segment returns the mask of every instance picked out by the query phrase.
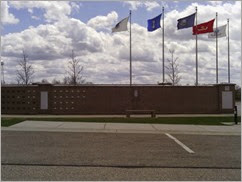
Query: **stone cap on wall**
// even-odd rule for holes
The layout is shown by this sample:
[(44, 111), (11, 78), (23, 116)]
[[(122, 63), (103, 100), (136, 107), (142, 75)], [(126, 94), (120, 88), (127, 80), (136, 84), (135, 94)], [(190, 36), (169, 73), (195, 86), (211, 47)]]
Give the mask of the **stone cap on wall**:
[[(68, 87), (84, 87), (82, 86), (89, 87), (125, 87), (130, 87), (130, 84), (82, 84), (76, 85), (64, 84), (60, 84), (42, 83), (35, 83), (27, 85), (15, 84), (5, 84), (0, 86), (3, 87), (31, 87), (46, 86), (63, 87), (67, 86)], [(220, 86), (229, 85), (233, 86), (237, 84), (234, 83), (221, 83), (217, 84), (207, 84), (195, 86), (196, 85), (176, 85), (174, 86), (170, 85), (152, 84), (132, 84), (132, 87), (207, 87)]]

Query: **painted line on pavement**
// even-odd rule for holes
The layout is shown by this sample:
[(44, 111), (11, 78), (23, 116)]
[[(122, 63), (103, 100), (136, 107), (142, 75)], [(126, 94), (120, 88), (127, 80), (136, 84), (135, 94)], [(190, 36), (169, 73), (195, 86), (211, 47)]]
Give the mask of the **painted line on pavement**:
[(188, 147), (177, 139), (171, 135), (167, 133), (164, 134), (166, 135), (170, 138), (172, 139), (183, 148), (188, 152), (191, 153), (196, 153)]

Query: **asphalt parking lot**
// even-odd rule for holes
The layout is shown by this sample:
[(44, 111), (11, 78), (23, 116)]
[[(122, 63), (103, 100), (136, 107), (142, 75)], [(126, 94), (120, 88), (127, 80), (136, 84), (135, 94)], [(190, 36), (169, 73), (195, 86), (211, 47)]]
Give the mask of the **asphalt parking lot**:
[(109, 133), (57, 132), (29, 131), (2, 131), (2, 180), (105, 180), (228, 180), (241, 180), (241, 140), (240, 136), (207, 135), (172, 134), (172, 136), (195, 153), (191, 153), (173, 139), (164, 134), (120, 133)]

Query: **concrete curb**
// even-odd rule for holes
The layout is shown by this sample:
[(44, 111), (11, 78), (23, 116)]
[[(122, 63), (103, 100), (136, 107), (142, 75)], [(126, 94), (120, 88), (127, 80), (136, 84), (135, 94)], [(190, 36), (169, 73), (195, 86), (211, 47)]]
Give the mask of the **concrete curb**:
[(28, 120), (23, 122), (13, 125), (9, 127), (1, 127), (1, 131), (32, 131), (55, 132), (84, 132), (107, 133), (132, 133), (155, 134), (162, 134), (166, 133), (177, 134), (186, 134), (207, 135), (241, 135), (241, 125), (223, 126), (194, 125), (183, 125), (153, 124), (144, 124), (122, 123), (97, 123), (79, 122), (81, 123), (73, 122), (65, 122), (29, 121)]
[[(43, 117), (52, 118), (126, 118), (126, 115), (10, 115), (4, 114), (0, 116), (3, 117), (20, 118), (45, 118)], [(156, 117), (226, 117), (233, 116), (233, 113), (229, 114), (156, 114)], [(150, 115), (135, 115), (135, 118), (150, 117)]]
[(179, 134), (198, 135), (226, 135), (235, 136), (239, 136), (242, 134), (239, 132), (210, 132), (206, 131), (202, 132), (194, 131), (179, 131), (167, 130), (159, 131), (141, 130), (107, 130), (87, 129), (58, 129), (34, 128), (16, 128), (2, 127), (1, 130), (4, 131), (28, 131), (33, 132), (37, 131), (44, 132), (73, 132), (92, 133), (133, 133), (152, 134), (162, 134), (166, 133), (175, 134)]

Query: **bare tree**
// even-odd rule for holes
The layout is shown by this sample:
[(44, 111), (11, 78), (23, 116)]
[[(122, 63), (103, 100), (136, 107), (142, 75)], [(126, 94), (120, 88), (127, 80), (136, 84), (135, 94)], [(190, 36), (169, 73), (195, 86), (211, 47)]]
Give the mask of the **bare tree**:
[(169, 78), (172, 83), (172, 85), (177, 85), (181, 79), (181, 76), (179, 76), (180, 73), (178, 68), (179, 66), (178, 62), (177, 64), (178, 57), (174, 58), (174, 56), (175, 50), (169, 50), (169, 51), (171, 55), (171, 59), (167, 59), (168, 64), (169, 65), (164, 67), (167, 69), (167, 74)]
[(41, 82), (42, 83), (46, 84), (50, 82), (46, 79), (42, 79)]
[(83, 78), (82, 74), (83, 72), (83, 66), (80, 65), (80, 61), (75, 58), (74, 52), (72, 49), (71, 60), (69, 61), (68, 72), (68, 76), (69, 74), (68, 78), (64, 78), (64, 82), (66, 82), (70, 84), (76, 85), (78, 84), (82, 84), (86, 81)]
[(27, 85), (31, 83), (33, 78), (34, 72), (34, 70), (32, 66), (28, 61), (28, 57), (27, 55), (23, 50), (23, 59), (19, 61), (19, 64), (20, 68), (21, 69), (17, 70), (17, 79), (16, 79), (18, 83), (19, 84), (23, 84)]
[(70, 82), (70, 80), (68, 76), (66, 76), (65, 78), (64, 76), (62, 83), (65, 84), (69, 84)]
[(20, 80), (17, 76), (16, 81), (18, 85), (20, 84)]
[(61, 84), (61, 81), (58, 80), (54, 78), (52, 81), (52, 84), (58, 85), (56, 84)]

